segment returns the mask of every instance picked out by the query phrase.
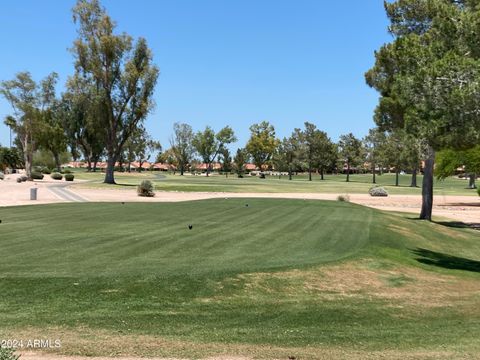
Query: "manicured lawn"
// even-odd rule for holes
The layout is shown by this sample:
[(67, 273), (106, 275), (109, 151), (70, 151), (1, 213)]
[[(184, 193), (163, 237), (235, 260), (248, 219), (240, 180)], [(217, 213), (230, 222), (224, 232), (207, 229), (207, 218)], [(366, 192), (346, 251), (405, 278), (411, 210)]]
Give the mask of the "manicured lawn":
[[(118, 188), (136, 185), (143, 179), (148, 178), (154, 181), (158, 190), (171, 191), (226, 192), (249, 192), (256, 193), (260, 192), (273, 193), (354, 193), (366, 194), (372, 185), (372, 176), (368, 174), (351, 175), (349, 184), (345, 182), (346, 175), (326, 175), (325, 180), (321, 181), (319, 175), (315, 175), (310, 183), (306, 175), (296, 175), (290, 182), (286, 176), (279, 178), (274, 176), (263, 179), (247, 176), (241, 179), (232, 174), (227, 177), (220, 175), (215, 175), (208, 177), (203, 176), (177, 175), (144, 172), (128, 174), (120, 172), (117, 176)], [(419, 187), (415, 188), (410, 187), (411, 175), (400, 175), (400, 186), (395, 187), (395, 174), (384, 174), (377, 177), (377, 185), (386, 187), (390, 194), (421, 195), (422, 175), (418, 176), (417, 183)], [(478, 196), (475, 190), (467, 189), (468, 180), (451, 177), (445, 180), (435, 180), (434, 192), (438, 195), (465, 195)], [(76, 172), (78, 179), (92, 180), (87, 184), (82, 184), (83, 187), (112, 187), (101, 183), (104, 176), (100, 173), (92, 174), (81, 172)]]
[(347, 203), (317, 201), (266, 199), (217, 199), (182, 203), (70, 204), (0, 208), (0, 252), (0, 338), (35, 337), (60, 338), (63, 342), (62, 353), (95, 355), (130, 354), (169, 356), (200, 356), (229, 353), (281, 358), (294, 354), (301, 358), (315, 359), (329, 353), (340, 358), (367, 358), (372, 351), (407, 357), (418, 352), (437, 352), (446, 358), (470, 356), (480, 351), (478, 336), (480, 329), (480, 237), (478, 232), (439, 224), (432, 224)]

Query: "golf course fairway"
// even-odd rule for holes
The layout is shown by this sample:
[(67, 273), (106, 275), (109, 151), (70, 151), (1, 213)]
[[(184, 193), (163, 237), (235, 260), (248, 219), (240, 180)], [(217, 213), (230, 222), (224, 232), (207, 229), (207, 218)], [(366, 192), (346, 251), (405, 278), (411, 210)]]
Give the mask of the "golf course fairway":
[(62, 348), (47, 350), (65, 354), (197, 357), (214, 354), (233, 354), (284, 358), (290, 354), (313, 360), (329, 354), (366, 359), (373, 354), (404, 358), (417, 355), (466, 358), (480, 351), (480, 236), (478, 232), (449, 222), (427, 223), (408, 215), (390, 214), (346, 202), (272, 199), (216, 199), (176, 203), (84, 203), (0, 208), (0, 338), (28, 338), (41, 336), (62, 340)]

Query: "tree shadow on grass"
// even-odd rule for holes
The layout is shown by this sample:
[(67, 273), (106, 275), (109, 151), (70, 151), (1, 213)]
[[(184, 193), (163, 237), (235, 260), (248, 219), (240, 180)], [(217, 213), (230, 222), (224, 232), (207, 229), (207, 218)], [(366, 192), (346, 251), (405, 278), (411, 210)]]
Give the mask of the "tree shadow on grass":
[(473, 260), (449, 255), (421, 248), (418, 248), (411, 251), (417, 256), (416, 260), (421, 263), (428, 265), (436, 266), (441, 268), (457, 270), (462, 270), (474, 272), (480, 272), (480, 261)]
[(480, 223), (467, 223), (459, 221), (438, 221), (434, 223), (444, 226), (455, 228), (466, 228), (480, 231)]

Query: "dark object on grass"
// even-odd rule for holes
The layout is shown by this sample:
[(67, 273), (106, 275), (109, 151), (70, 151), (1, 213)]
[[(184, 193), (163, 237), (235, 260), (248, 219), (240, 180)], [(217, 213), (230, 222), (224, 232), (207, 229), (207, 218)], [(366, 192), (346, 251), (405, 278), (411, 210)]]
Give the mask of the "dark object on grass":
[(288, 359), (291, 360), (296, 360), (296, 357), (294, 356), (289, 356)]
[(249, 204), (245, 204), (246, 207), (249, 207)]
[(68, 173), (67, 172), (64, 176), (65, 180), (68, 181), (73, 181), (74, 179), (74, 174)]
[(188, 227), (191, 231), (193, 227), (193, 225), (189, 224), (191, 225), (188, 225)]
[(261, 179), (265, 179), (266, 178), (264, 173), (260, 173), (259, 178)]
[(2, 223), (2, 220), (0, 220), (0, 223)]
[(124, 203), (126, 202), (121, 202), (122, 205), (126, 204)]

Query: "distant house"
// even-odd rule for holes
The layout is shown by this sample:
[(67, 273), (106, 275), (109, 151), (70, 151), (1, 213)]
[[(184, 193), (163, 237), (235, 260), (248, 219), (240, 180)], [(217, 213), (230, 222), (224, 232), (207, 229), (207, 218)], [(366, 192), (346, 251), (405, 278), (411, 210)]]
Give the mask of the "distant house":
[[(222, 167), (220, 163), (217, 162), (215, 163), (210, 164), (210, 169), (211, 171), (216, 170), (220, 170)], [(202, 171), (206, 171), (208, 166), (208, 164), (204, 163), (197, 165), (196, 168), (197, 170)]]
[(175, 165), (171, 164), (161, 163), (156, 163), (152, 165), (152, 169), (155, 171), (174, 171), (177, 169)]

